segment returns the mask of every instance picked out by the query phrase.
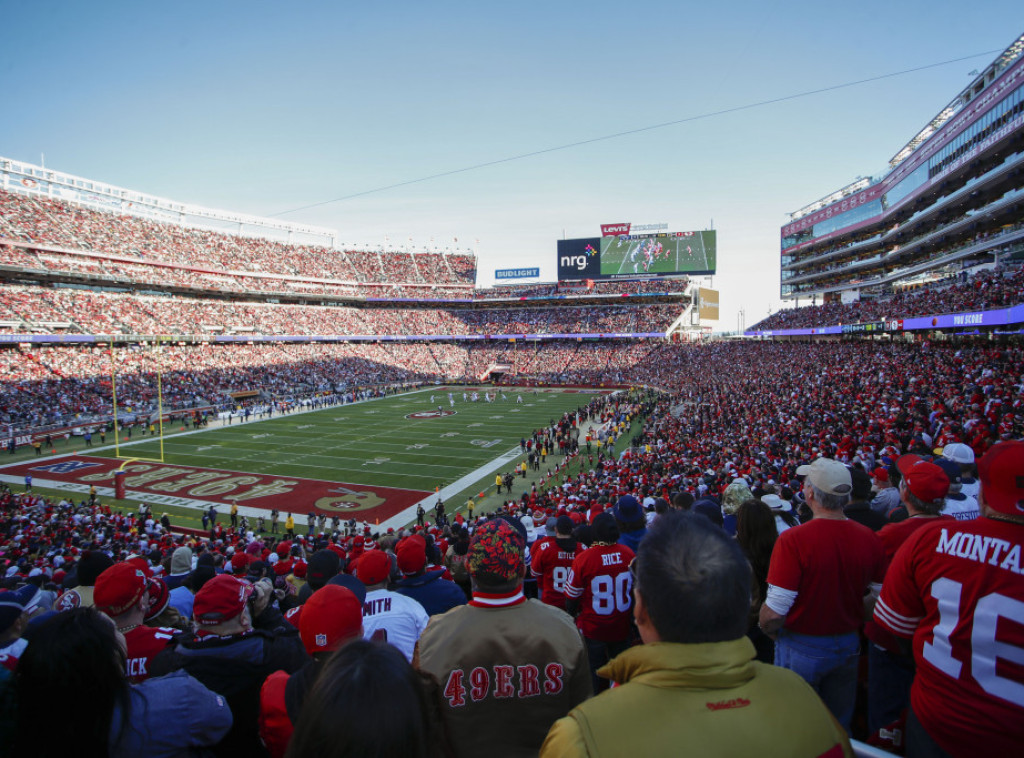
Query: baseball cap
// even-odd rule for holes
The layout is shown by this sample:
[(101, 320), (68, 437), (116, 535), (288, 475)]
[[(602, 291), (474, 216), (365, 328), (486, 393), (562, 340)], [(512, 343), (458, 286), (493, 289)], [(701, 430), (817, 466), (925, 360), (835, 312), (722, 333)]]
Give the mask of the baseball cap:
[(943, 458), (938, 458), (934, 461), (937, 466), (941, 468), (948, 478), (951, 485), (962, 484), (962, 476), (959, 464), (951, 460)]
[(888, 484), (889, 478), (887, 468), (880, 466), (875, 468), (872, 473), (872, 477), (875, 482), (882, 484)]
[(369, 586), (382, 583), (388, 579), (391, 569), (390, 559), (386, 552), (381, 550), (371, 550), (363, 554), (359, 559), (356, 565), (356, 576), (364, 585)]
[(1002, 441), (992, 446), (979, 461), (979, 474), (981, 481), (981, 494), (986, 505), (1001, 513), (1018, 516), (1024, 515), (1024, 479), (1021, 474), (1024, 470), (1024, 441)]
[(975, 455), (973, 449), (969, 446), (963, 443), (958, 442), (949, 444), (942, 448), (941, 454), (943, 458), (961, 464), (971, 464), (975, 462)]
[(96, 581), (93, 597), (96, 608), (110, 616), (119, 616), (133, 607), (141, 598), (148, 586), (148, 579), (142, 570), (127, 561), (115, 564), (101, 573)]
[(398, 544), (396, 552), (398, 567), (404, 574), (409, 575), (415, 574), (424, 568), (426, 561), (426, 540), (420, 535), (414, 535), (404, 539)]
[(902, 475), (907, 488), (914, 496), (925, 502), (932, 502), (945, 497), (949, 491), (950, 481), (944, 470), (937, 465), (929, 462), (914, 454), (907, 454), (900, 457), (895, 464)]
[(316, 591), (302, 607), (302, 612), (298, 622), (301, 639), (308, 653), (331, 651), (336, 649), (347, 640), (362, 635), (362, 605), (351, 590), (329, 583)]
[(315, 587), (321, 587), (337, 574), (340, 568), (340, 557), (333, 550), (325, 549), (315, 552), (309, 559), (306, 575), (307, 582)]
[(819, 457), (811, 463), (799, 466), (796, 471), (797, 476), (806, 476), (813, 486), (826, 493), (834, 495), (849, 495), (852, 491), (852, 478), (849, 469), (841, 462), (825, 457)]
[(219, 574), (206, 582), (194, 597), (193, 617), (197, 623), (203, 626), (211, 626), (220, 624), (233, 619), (241, 614), (254, 590), (252, 585), (229, 574)]
[(158, 616), (169, 606), (170, 592), (165, 581), (159, 578), (151, 578), (148, 583), (150, 599), (149, 608), (145, 615), (144, 620), (148, 622), (154, 619)]
[(361, 604), (365, 599), (366, 593), (366, 587), (358, 578), (350, 574), (341, 573), (336, 575), (329, 580), (328, 584), (335, 585), (349, 589), (356, 597)]
[(720, 506), (712, 500), (708, 499), (702, 499), (695, 502), (691, 508), (692, 512), (700, 514), (721, 528), (724, 523), (724, 517)]
[(624, 524), (637, 521), (643, 519), (643, 513), (641, 505), (637, 499), (631, 495), (626, 495), (619, 498), (613, 510), (613, 514), (616, 520)]
[(485, 584), (503, 584), (522, 578), (524, 567), (525, 539), (519, 530), (508, 521), (500, 518), (494, 518), (477, 527), (471, 538), (466, 560), (469, 572), (476, 580)]
[(21, 614), (33, 610), (41, 600), (41, 590), (33, 584), (27, 584), (18, 589), (0, 592), (0, 633), (5, 632), (17, 621)]

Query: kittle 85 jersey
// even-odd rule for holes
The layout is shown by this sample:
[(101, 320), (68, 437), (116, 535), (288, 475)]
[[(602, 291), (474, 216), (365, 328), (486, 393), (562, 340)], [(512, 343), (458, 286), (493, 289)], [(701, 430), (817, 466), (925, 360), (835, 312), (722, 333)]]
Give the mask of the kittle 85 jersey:
[(531, 570), (536, 577), (541, 591), (541, 600), (546, 604), (565, 609), (564, 587), (578, 550), (564, 550), (559, 547), (555, 538), (546, 538), (535, 543), (532, 549)]
[(584, 636), (590, 639), (607, 642), (622, 641), (629, 638), (632, 601), (632, 577), (629, 571), (629, 565), (635, 556), (634, 552), (623, 544), (596, 545), (577, 554), (566, 580), (565, 596), (580, 600), (580, 613), (576, 620), (578, 627)]
[(914, 533), (897, 553), (887, 573), (880, 598), (874, 612), (874, 620), (901, 637), (912, 637), (917, 671), (911, 694), (912, 709), (928, 733), (943, 749), (954, 755), (1015, 755), (1024, 743), (1024, 584), (1022, 550), (1024, 543), (1024, 526), (986, 518), (963, 522), (944, 520)]

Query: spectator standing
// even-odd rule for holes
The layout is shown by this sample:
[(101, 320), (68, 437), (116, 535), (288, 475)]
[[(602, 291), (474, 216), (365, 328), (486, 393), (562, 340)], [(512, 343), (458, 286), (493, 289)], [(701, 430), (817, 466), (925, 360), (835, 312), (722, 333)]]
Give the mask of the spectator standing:
[(387, 589), (392, 569), (391, 557), (384, 550), (374, 549), (363, 553), (356, 565), (356, 577), (365, 585), (367, 593), (363, 605), (364, 638), (387, 642), (396, 646), (411, 662), (417, 642), (427, 625), (429, 616), (418, 601)]
[(593, 519), (592, 526), (594, 541), (591, 546), (576, 555), (565, 583), (566, 611), (576, 618), (576, 623), (586, 643), (594, 692), (607, 688), (607, 681), (597, 676), (596, 670), (627, 648), (631, 633), (631, 591), (632, 577), (628, 568), (635, 555), (629, 547), (618, 543), (619, 531), (611, 514), (602, 511)]
[(531, 554), (531, 570), (536, 577), (540, 590), (541, 602), (566, 610), (565, 584), (577, 553), (578, 544), (572, 535), (575, 524), (570, 517), (563, 514), (555, 520), (554, 535), (535, 542)]
[(1024, 660), (1024, 639), (1019, 631), (1024, 620), (1024, 584), (1021, 580), (1021, 546), (1024, 540), (1024, 441), (997, 442), (979, 462), (981, 518), (968, 521), (940, 521), (914, 532), (895, 556), (874, 612), (875, 621), (898, 636), (910, 640), (916, 667), (907, 726), (907, 756), (1014, 755), (1024, 743), (1024, 676), (1019, 662)]
[(770, 637), (776, 637), (775, 664), (796, 671), (815, 689), (841, 725), (849, 731), (854, 706), (860, 644), (859, 631), (865, 615), (865, 596), (880, 587), (885, 568), (881, 542), (871, 530), (846, 518), (843, 511), (852, 490), (850, 471), (843, 463), (821, 456), (811, 464), (797, 467), (797, 476), (804, 476), (803, 494), (813, 520), (786, 531), (777, 540), (769, 568), (767, 597), (760, 613), (760, 627)]
[(422, 670), (434, 676), (442, 686), (453, 743), (458, 755), (535, 756), (552, 722), (591, 695), (585, 648), (568, 615), (536, 600), (527, 600), (523, 593), (526, 541), (521, 523), (496, 517), (476, 527), (471, 540), (468, 561), (473, 583), (473, 598), (470, 603), (433, 618), (419, 642), (415, 664)]

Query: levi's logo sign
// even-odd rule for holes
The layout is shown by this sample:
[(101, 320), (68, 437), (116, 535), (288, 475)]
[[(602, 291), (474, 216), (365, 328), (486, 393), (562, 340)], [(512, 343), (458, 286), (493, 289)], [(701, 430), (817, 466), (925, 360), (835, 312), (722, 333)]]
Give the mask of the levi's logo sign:
[(616, 224), (605, 224), (601, 225), (602, 236), (609, 236), (626, 235), (630, 233), (631, 223), (618, 223)]

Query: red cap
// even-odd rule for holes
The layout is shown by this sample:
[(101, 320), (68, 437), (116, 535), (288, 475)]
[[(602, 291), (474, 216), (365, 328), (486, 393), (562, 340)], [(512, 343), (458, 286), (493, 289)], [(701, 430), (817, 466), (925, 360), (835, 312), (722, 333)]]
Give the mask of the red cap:
[(875, 481), (882, 483), (888, 483), (888, 469), (882, 466), (878, 467), (872, 472), (872, 476)]
[(302, 641), (309, 654), (335, 650), (345, 642), (362, 634), (362, 607), (352, 590), (336, 585), (328, 584), (313, 593), (304, 605), (298, 624)]
[(398, 544), (396, 552), (398, 567), (403, 573), (408, 575), (415, 574), (424, 568), (426, 561), (426, 540), (420, 535), (414, 535), (404, 539)]
[(1004, 441), (993, 445), (979, 461), (978, 468), (981, 484), (981, 493), (985, 504), (994, 510), (1003, 514), (1020, 516), (1024, 515), (1024, 441)]
[(303, 561), (296, 561), (292, 567), (292, 572), (294, 576), (301, 579), (306, 577), (307, 573), (307, 564)]
[(902, 475), (908, 490), (916, 497), (924, 502), (931, 502), (944, 498), (949, 490), (950, 480), (941, 467), (926, 461), (914, 454), (907, 454), (900, 457), (895, 464)]
[(101, 611), (111, 616), (119, 616), (132, 608), (141, 599), (147, 588), (147, 577), (143, 571), (130, 562), (121, 562), (107, 568), (100, 574), (95, 583), (94, 594), (94, 605)]
[(356, 565), (356, 576), (364, 585), (369, 586), (385, 582), (390, 575), (391, 567), (390, 557), (383, 551), (379, 550), (371, 550), (363, 554), (359, 559)]
[(197, 624), (205, 626), (217, 625), (233, 619), (240, 615), (253, 591), (252, 585), (229, 574), (219, 574), (205, 583), (195, 596), (193, 607), (193, 616)]
[(150, 578), (148, 584), (149, 593), (150, 599), (149, 608), (145, 615), (144, 620), (148, 622), (160, 615), (169, 605), (170, 592), (166, 584), (162, 579), (156, 578)]

